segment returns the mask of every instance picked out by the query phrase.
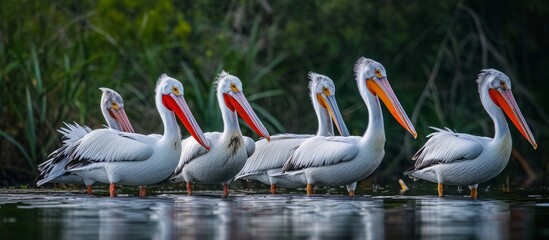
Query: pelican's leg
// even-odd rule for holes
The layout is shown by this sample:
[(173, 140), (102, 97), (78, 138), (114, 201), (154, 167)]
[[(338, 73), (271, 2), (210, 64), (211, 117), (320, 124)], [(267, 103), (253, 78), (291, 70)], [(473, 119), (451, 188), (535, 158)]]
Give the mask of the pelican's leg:
[(442, 183), (438, 183), (438, 195), (439, 197), (443, 197), (443, 185)]
[(228, 183), (223, 183), (224, 198), (225, 197), (226, 199), (229, 195), (229, 187)]
[(147, 193), (146, 188), (146, 186), (139, 186), (139, 196), (141, 197), (145, 197), (146, 195), (146, 191)]
[(271, 192), (273, 195), (277, 194), (277, 189), (276, 184), (271, 184)]
[(355, 195), (355, 191), (357, 184), (357, 182), (356, 182), (346, 185), (346, 187), (348, 191), (350, 197), (354, 197)]
[(314, 194), (314, 190), (313, 185), (309, 184), (308, 183), (306, 187), (307, 193), (307, 195), (310, 196)]
[(473, 199), (477, 199), (478, 191), (477, 189), (478, 185), (479, 184), (474, 184), (476, 185), (469, 185), (469, 188), (471, 192), (471, 198)]
[(192, 182), (187, 182), (186, 186), (187, 192), (189, 196), (192, 195), (192, 184), (193, 186)]
[(86, 190), (88, 195), (91, 195), (93, 193), (92, 186), (90, 185), (88, 185)]
[(115, 183), (110, 183), (109, 189), (110, 197), (115, 197), (117, 196), (116, 187)]

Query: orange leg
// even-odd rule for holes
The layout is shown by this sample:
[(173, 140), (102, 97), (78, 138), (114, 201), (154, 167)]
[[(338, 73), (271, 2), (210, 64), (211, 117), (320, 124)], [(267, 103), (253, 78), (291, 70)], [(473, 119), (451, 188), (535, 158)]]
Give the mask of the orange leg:
[(229, 188), (227, 183), (224, 183), (223, 186), (224, 196), (226, 199), (229, 195)]
[(139, 189), (139, 196), (142, 197), (146, 197), (147, 189), (146, 191), (146, 186), (140, 186)]
[(350, 190), (349, 192), (349, 196), (351, 197), (355, 197), (355, 191), (354, 190)]
[(438, 184), (438, 195), (439, 197), (443, 197), (443, 184), (439, 183)]
[(310, 196), (314, 194), (314, 190), (313, 185), (309, 184), (308, 183), (306, 188), (307, 192), (307, 195)]
[(193, 186), (192, 182), (187, 182), (186, 186), (187, 190), (187, 192), (189, 196), (192, 195), (192, 184)]
[(91, 186), (87, 186), (87, 190), (86, 190), (88, 195), (91, 195), (93, 191), (92, 190), (92, 186), (90, 185)]
[(115, 197), (117, 196), (116, 187), (114, 183), (110, 183), (109, 189), (110, 197)]
[(477, 199), (477, 197), (478, 193), (477, 188), (472, 188), (471, 191), (471, 198), (473, 199)]
[(277, 188), (275, 184), (272, 184), (271, 187), (271, 192), (273, 195), (277, 194)]

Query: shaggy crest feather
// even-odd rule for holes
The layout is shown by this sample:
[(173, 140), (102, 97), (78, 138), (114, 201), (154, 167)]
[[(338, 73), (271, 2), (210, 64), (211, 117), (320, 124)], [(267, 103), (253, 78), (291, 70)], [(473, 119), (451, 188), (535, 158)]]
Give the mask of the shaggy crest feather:
[(155, 87), (155, 91), (156, 93), (156, 89), (162, 81), (170, 77), (167, 74), (163, 73), (157, 80)]
[(354, 69), (355, 75), (359, 75), (361, 70), (364, 65), (372, 62), (373, 60), (365, 58), (366, 57), (360, 57), (357, 61), (355, 65), (354, 64)]
[(222, 70), (215, 79), (214, 84), (216, 87), (218, 83), (223, 79), (229, 76), (230, 74), (224, 70)]

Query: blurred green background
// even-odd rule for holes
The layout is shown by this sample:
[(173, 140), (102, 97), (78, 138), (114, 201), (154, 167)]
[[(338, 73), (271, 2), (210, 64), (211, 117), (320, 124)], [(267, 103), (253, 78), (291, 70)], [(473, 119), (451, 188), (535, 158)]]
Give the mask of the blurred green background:
[[(536, 152), (515, 128), (511, 127), (514, 150), (507, 168), (491, 183), (513, 187), (542, 186), (548, 184), (549, 162), (547, 139), (549, 135), (548, 98), (549, 86), (545, 71), (549, 66), (547, 42), (549, 38), (549, 1), (299, 1), (241, 0), (219, 1), (158, 1), (108, 0), (90, 1), (62, 0), (52, 1), (0, 0), (0, 186), (34, 185), (37, 165), (62, 142), (57, 130), (65, 122), (75, 122), (99, 129), (104, 123), (99, 109), (100, 87), (116, 89), (125, 99), (126, 111), (136, 131), (142, 133), (161, 133), (162, 127), (153, 100), (155, 81), (164, 72), (184, 83), (186, 99), (204, 131), (221, 131), (222, 122), (212, 86), (215, 76), (224, 69), (242, 79), (245, 94), (271, 134), (286, 132), (299, 133), (314, 133), (318, 126), (308, 97), (307, 72), (314, 71), (331, 77), (336, 82), (338, 103), (351, 134), (363, 135), (368, 119), (366, 108), (358, 93), (352, 69), (358, 57), (363, 56), (377, 60), (385, 66), (391, 85), (419, 133), (416, 141), (384, 110), (387, 139), (385, 157), (380, 167), (361, 184), (368, 187), (372, 182), (395, 185), (404, 170), (414, 165), (410, 159), (431, 131), (428, 126), (447, 126), (456, 131), (493, 137), (493, 124), (480, 104), (475, 79), (482, 68), (497, 68), (511, 77), (515, 97), (539, 144)], [(258, 139), (256, 135), (243, 123), (243, 133)]]

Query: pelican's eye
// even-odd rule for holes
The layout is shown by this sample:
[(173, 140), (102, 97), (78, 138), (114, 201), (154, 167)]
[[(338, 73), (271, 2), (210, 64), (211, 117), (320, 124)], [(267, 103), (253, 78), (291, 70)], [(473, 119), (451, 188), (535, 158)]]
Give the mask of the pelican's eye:
[(381, 71), (379, 69), (375, 69), (374, 74), (375, 72), (376, 77), (381, 78), (382, 76)]
[(328, 88), (324, 87), (323, 86), (323, 91), (322, 91), (326, 96), (330, 96), (331, 94)]
[(239, 90), (236, 85), (235, 83), (231, 83), (230, 86), (231, 90), (234, 92), (239, 92)]
[(500, 85), (502, 88), (506, 88), (506, 84), (505, 81), (500, 81)]
[(178, 88), (179, 87), (173, 86), (172, 89), (172, 91), (174, 94), (179, 96), (181, 94)]
[(114, 108), (116, 110), (120, 109), (119, 108), (118, 104), (114, 101), (112, 101), (111, 104), (112, 108)]

